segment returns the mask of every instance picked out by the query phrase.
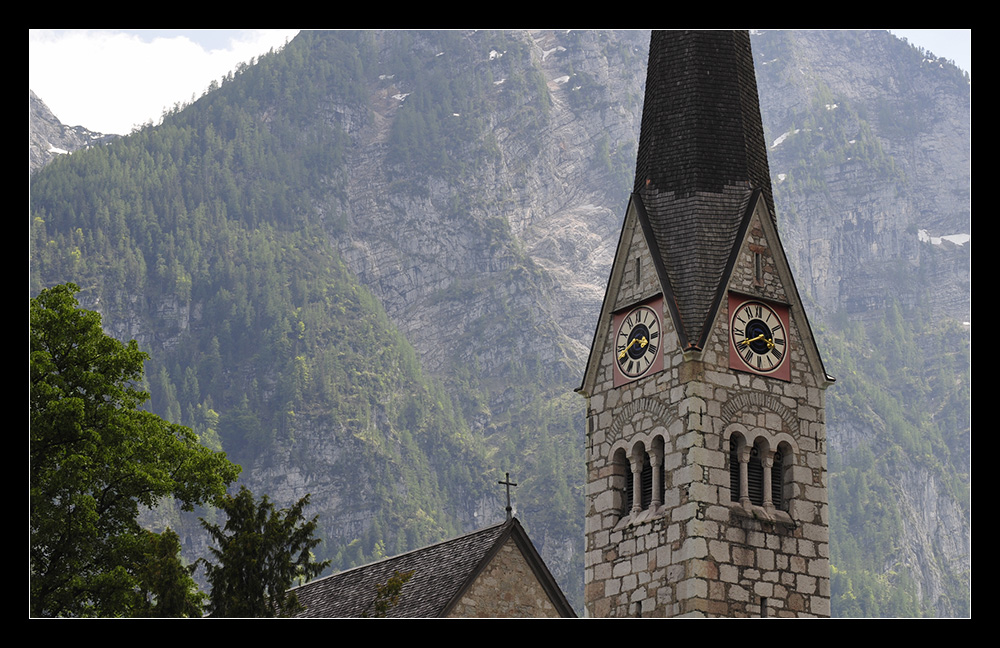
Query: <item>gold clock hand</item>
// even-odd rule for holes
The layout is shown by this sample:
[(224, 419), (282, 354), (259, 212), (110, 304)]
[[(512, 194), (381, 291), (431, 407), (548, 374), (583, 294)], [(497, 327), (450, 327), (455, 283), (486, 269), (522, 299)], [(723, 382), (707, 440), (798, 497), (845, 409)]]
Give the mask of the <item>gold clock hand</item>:
[(631, 347), (631, 346), (637, 342), (639, 343), (641, 348), (645, 348), (648, 344), (648, 340), (644, 337), (640, 338), (634, 338), (620, 353), (618, 357), (620, 359), (624, 358), (624, 357)]
[(745, 339), (738, 344), (746, 346), (752, 343), (753, 342), (763, 339), (765, 337), (763, 333), (752, 339)]

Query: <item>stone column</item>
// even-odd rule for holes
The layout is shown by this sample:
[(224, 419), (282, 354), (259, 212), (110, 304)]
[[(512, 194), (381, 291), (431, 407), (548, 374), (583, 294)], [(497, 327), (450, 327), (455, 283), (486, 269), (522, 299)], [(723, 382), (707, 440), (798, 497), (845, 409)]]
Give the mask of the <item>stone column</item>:
[(751, 504), (749, 496), (748, 481), (748, 466), (751, 452), (751, 448), (745, 444), (739, 453), (739, 460), (740, 464), (739, 469), (740, 491), (740, 503), (746, 510), (750, 510)]
[(652, 495), (650, 508), (656, 510), (662, 503), (662, 493), (661, 472), (660, 467), (663, 462), (662, 452), (657, 452), (654, 446), (654, 451), (651, 456), (652, 476)]
[(630, 459), (632, 474), (633, 503), (631, 513), (634, 515), (638, 514), (642, 509), (641, 495), (642, 496), (641, 476), (644, 460), (643, 453), (637, 450)]
[(773, 451), (768, 451), (765, 457), (761, 459), (763, 471), (763, 505), (766, 510), (773, 510), (772, 493), (772, 468), (774, 459), (773, 456)]

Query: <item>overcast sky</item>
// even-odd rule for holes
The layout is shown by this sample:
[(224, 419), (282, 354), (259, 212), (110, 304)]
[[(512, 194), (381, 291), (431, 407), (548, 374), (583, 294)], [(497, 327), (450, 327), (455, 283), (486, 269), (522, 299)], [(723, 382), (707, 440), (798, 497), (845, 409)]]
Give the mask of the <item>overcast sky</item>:
[[(213, 80), (218, 80), (242, 62), (282, 45), (296, 35), (296, 30), (29, 30), (29, 86), (48, 106), (60, 121), (69, 125), (81, 125), (96, 132), (126, 134), (136, 125), (149, 121), (158, 122), (164, 109), (200, 96)], [(971, 30), (891, 30), (896, 34), (940, 56), (954, 60), (959, 67), (971, 73)]]

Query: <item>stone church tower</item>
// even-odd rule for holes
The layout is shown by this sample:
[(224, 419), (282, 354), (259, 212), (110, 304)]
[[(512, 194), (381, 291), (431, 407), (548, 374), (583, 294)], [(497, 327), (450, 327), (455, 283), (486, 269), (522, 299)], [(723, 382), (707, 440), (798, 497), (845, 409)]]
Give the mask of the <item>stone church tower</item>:
[(588, 397), (585, 586), (586, 614), (592, 616), (830, 616), (830, 591), (824, 390), (834, 381), (825, 371), (777, 232), (749, 35), (745, 32), (653, 32), (635, 181), (580, 393)]

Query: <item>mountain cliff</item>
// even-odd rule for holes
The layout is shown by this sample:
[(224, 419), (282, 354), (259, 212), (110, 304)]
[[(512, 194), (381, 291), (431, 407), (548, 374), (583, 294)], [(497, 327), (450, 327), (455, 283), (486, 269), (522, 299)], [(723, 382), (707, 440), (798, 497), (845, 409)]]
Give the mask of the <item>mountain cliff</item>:
[(971, 312), (971, 80), (951, 64), (881, 31), (762, 32), (753, 36), (763, 115), (781, 233), (801, 291), (815, 305), (809, 315), (820, 324), (820, 345), (840, 382), (828, 393), (832, 551), (834, 610), (837, 614), (967, 615), (971, 572), (970, 449), (971, 429), (969, 332)]
[[(569, 597), (579, 608), (582, 568), (583, 404), (575, 397), (633, 178), (649, 33), (552, 31), (528, 32), (304, 32), (281, 50), (239, 69), (194, 104), (118, 142), (57, 160), (32, 182), (31, 289), (73, 279), (116, 335), (136, 338), (154, 357), (147, 369), (155, 409), (225, 448), (243, 464), (245, 482), (283, 504), (311, 491), (326, 542), (320, 550), (341, 568), (495, 521), (504, 514), (499, 489), (489, 485), (507, 470), (517, 483), (514, 508)], [(779, 227), (829, 369), (840, 380), (828, 395), (835, 615), (967, 614), (971, 573), (969, 368), (970, 266), (970, 234), (970, 82), (956, 69), (882, 32), (768, 32), (752, 35)], [(196, 557), (205, 540), (191, 528), (181, 534)], [(179, 520), (165, 509), (160, 524)]]
[(85, 147), (108, 142), (117, 136), (93, 132), (81, 126), (70, 127), (62, 124), (51, 112), (44, 102), (29, 89), (29, 176), (54, 159), (57, 155), (66, 154)]

